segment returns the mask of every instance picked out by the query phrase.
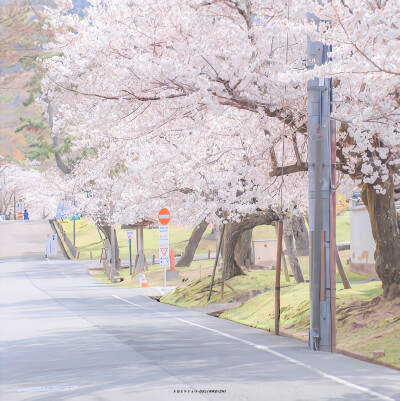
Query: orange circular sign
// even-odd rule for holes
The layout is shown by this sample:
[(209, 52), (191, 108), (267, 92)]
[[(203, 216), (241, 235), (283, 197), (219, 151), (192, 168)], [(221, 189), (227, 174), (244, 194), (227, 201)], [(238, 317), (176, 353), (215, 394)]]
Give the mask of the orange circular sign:
[(23, 219), (23, 213), (22, 212), (18, 212), (18, 219)]
[(161, 225), (166, 225), (169, 223), (170, 219), (170, 213), (168, 209), (166, 208), (164, 208), (160, 210), (158, 217), (159, 221)]

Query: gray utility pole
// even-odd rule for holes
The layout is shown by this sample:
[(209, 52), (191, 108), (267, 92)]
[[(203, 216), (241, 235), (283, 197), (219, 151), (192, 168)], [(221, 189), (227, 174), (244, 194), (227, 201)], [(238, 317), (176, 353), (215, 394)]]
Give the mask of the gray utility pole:
[[(308, 163), (309, 185), (309, 226), (311, 237), (310, 268), (310, 328), (309, 345), (311, 350), (334, 351), (336, 339), (335, 310), (335, 216), (334, 210), (335, 204), (335, 128), (331, 124), (332, 83), (330, 78), (315, 78), (308, 81), (307, 87), (308, 99), (307, 105), (308, 111)], [(327, 62), (327, 57), (330, 47), (320, 42), (312, 42), (308, 36), (307, 43), (307, 69), (313, 69), (315, 65), (321, 65)], [(320, 22), (314, 15), (309, 14), (307, 18)]]

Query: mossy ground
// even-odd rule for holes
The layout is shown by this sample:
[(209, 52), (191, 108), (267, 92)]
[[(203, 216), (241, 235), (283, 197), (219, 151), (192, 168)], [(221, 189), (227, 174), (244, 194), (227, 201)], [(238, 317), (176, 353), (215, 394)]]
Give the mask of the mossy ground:
[[(367, 277), (349, 271), (347, 260), (350, 256), (350, 251), (340, 251), (340, 257), (352, 286), (351, 290), (344, 290), (338, 274), (336, 275), (337, 287), (337, 347), (372, 358), (373, 350), (384, 349), (386, 354), (380, 360), (400, 367), (400, 301), (388, 303), (380, 300), (381, 286), (380, 281), (372, 281)], [(243, 302), (241, 306), (233, 309), (226, 310), (220, 317), (270, 331), (274, 330), (274, 291), (275, 271), (263, 270), (251, 270), (244, 276), (237, 276), (228, 281), (221, 296), (221, 272), (217, 270), (216, 283), (210, 302), (207, 301), (214, 260), (193, 261), (189, 268), (179, 268), (180, 278), (174, 282), (168, 282), (168, 285), (177, 285), (177, 289), (161, 298), (162, 302), (189, 308), (200, 308), (212, 303), (224, 303)], [(281, 330), (291, 335), (307, 340), (309, 323), (309, 283), (295, 285), (292, 276), (287, 284), (282, 273), (281, 280)], [(87, 259), (90, 249), (97, 258), (100, 254), (101, 242), (94, 224), (87, 220), (77, 220), (77, 244), (83, 258)], [(171, 227), (171, 247), (178, 252), (183, 252), (192, 231), (182, 227)], [(158, 230), (145, 229), (145, 252), (148, 257), (158, 252)], [(150, 286), (163, 286), (163, 271), (158, 265), (150, 266), (146, 275)], [(337, 242), (349, 241), (349, 218), (344, 216), (337, 219)], [(276, 238), (273, 226), (259, 226), (253, 232), (253, 239), (265, 239)], [(112, 285), (128, 288), (139, 287), (138, 276), (130, 277), (128, 269), (123, 269), (120, 274), (125, 277), (123, 282)], [(124, 231), (117, 228), (117, 233), (122, 259), (127, 259), (128, 251)], [(207, 253), (209, 249), (214, 253), (216, 241), (202, 240), (196, 253)], [(308, 269), (309, 265), (308, 257), (300, 257), (299, 260), (305, 280), (309, 279)], [(109, 283), (104, 273), (97, 273), (93, 276), (102, 283)], [(72, 222), (65, 221), (63, 225), (68, 234), (72, 235)], [(205, 234), (210, 233), (210, 227)]]

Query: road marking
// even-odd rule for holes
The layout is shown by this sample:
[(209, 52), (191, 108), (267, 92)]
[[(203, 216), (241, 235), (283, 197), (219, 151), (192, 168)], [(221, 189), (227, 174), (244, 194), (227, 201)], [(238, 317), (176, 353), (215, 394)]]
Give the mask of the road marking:
[(112, 295), (113, 297), (118, 299), (122, 301), (132, 305), (135, 306), (145, 309), (153, 309), (155, 308), (151, 308), (147, 307), (137, 304), (131, 302), (120, 297), (116, 295)]
[(62, 391), (69, 390), (78, 388), (76, 387), (78, 386), (55, 385), (49, 385), (45, 386), (27, 387), (17, 389), (17, 392), (43, 392)]
[[(169, 313), (156, 311), (158, 313), (167, 316), (190, 325), (199, 327), (218, 334), (225, 337), (235, 340), (263, 351), (267, 352), (287, 361), (302, 367), (304, 367), (316, 373), (325, 378), (348, 387), (373, 396), (385, 401), (397, 401), (392, 398), (379, 393), (362, 386), (360, 386), (338, 377), (324, 372), (307, 364), (285, 355), (266, 346), (257, 344), (218, 330), (214, 329), (176, 317), (170, 315)], [(145, 309), (155, 309), (133, 303), (113, 294), (113, 297), (132, 305)]]

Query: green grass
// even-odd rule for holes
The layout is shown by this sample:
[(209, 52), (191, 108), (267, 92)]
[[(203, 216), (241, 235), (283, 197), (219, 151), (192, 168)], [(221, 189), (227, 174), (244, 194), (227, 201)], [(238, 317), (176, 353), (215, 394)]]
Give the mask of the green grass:
[[(214, 260), (208, 260), (193, 261), (190, 266), (191, 267), (176, 268), (180, 274), (180, 279), (173, 281), (168, 281), (167, 285), (174, 286), (180, 286), (183, 288), (189, 284), (194, 280), (196, 280), (205, 275), (205, 271), (207, 272), (209, 268), (213, 266)], [(139, 282), (138, 275), (131, 276), (130, 273), (129, 268), (120, 269), (119, 275), (124, 278), (124, 281), (117, 283), (110, 283), (105, 273), (100, 272), (92, 274), (95, 279), (102, 283), (124, 288), (139, 288)], [(149, 265), (146, 273), (146, 277), (151, 287), (164, 286), (164, 268), (160, 268), (158, 264), (153, 265)], [(188, 277), (189, 281), (182, 283), (182, 279)]]
[[(183, 307), (202, 307), (213, 302), (232, 302), (231, 297), (238, 298), (251, 291), (269, 291), (274, 288), (275, 278), (275, 270), (250, 270), (247, 275), (237, 276), (229, 280), (229, 284), (234, 288), (237, 294), (232, 294), (230, 289), (225, 286), (224, 297), (221, 298), (219, 294), (214, 294), (209, 302), (203, 297), (193, 296), (199, 292), (202, 292), (205, 287), (209, 286), (212, 277), (206, 277), (200, 282), (196, 282), (196, 285), (191, 284), (187, 287), (178, 289), (173, 292), (168, 294), (163, 298), (163, 302), (169, 303)], [(298, 288), (305, 284), (308, 288), (309, 283), (294, 286), (295, 282), (291, 274), (289, 262), (287, 261), (290, 277), (290, 283), (286, 282), (283, 271), (281, 275), (281, 286), (286, 289), (289, 288)], [(350, 272), (347, 264), (345, 270), (352, 286), (359, 281), (371, 279), (365, 276)], [(305, 280), (309, 280), (309, 276), (308, 257), (304, 256), (299, 258), (300, 263)], [(339, 275), (336, 275), (337, 291), (339, 292), (344, 288)], [(343, 254), (350, 251), (340, 251), (341, 259), (344, 259)], [(221, 277), (221, 273), (216, 273), (216, 282)], [(214, 289), (220, 290), (221, 286), (219, 283)]]
[[(336, 294), (337, 318), (337, 347), (342, 349), (372, 358), (372, 352), (377, 349), (385, 349), (385, 356), (379, 360), (400, 367), (400, 320), (398, 316), (400, 309), (400, 303), (396, 304), (381, 301), (376, 306), (374, 302), (382, 293), (381, 284), (378, 280), (369, 282), (353, 282), (351, 290), (344, 290), (342, 284), (338, 281)], [(161, 302), (189, 308), (205, 306), (209, 303), (231, 303), (241, 298), (245, 300), (251, 295), (249, 291), (260, 291), (260, 294), (252, 297), (237, 308), (228, 309), (219, 317), (269, 331), (274, 331), (274, 281), (275, 271), (251, 271), (248, 275), (231, 278), (228, 282), (235, 292), (225, 286), (224, 297), (220, 294), (220, 283), (214, 287), (218, 292), (212, 294), (211, 302), (207, 302), (208, 290), (211, 278), (207, 276), (201, 280), (195, 280), (185, 288), (181, 287), (161, 298)], [(309, 283), (287, 285), (281, 276), (281, 314), (280, 327), (283, 332), (293, 335), (306, 341), (308, 337), (309, 319)], [(219, 279), (222, 275), (218, 274), (215, 279)]]
[[(99, 259), (101, 254), (102, 243), (98, 232), (94, 223), (90, 219), (83, 218), (76, 221), (76, 244), (77, 248), (80, 253), (80, 259), (90, 259), (90, 250), (94, 259)], [(178, 253), (182, 253), (184, 250), (190, 237), (192, 230), (184, 227), (170, 227), (170, 246)], [(154, 255), (157, 257), (159, 252), (158, 245), (158, 229), (144, 229), (144, 251), (147, 257)], [(126, 239), (126, 231), (117, 226), (116, 229), (121, 259), (125, 260), (129, 259), (129, 248)], [(215, 253), (215, 241), (202, 239), (196, 253), (207, 254), (209, 250)], [(64, 221), (59, 220), (72, 242), (73, 235), (73, 222), (66, 218)], [(136, 233), (132, 245), (132, 258), (136, 253)], [(211, 233), (211, 227), (208, 227), (204, 235)]]
[[(369, 277), (350, 272), (346, 262), (351, 252), (347, 250), (339, 253), (352, 287), (349, 291), (344, 289), (338, 274), (336, 275), (337, 289), (337, 344), (339, 348), (372, 358), (372, 350), (385, 349), (385, 356), (379, 360), (400, 367), (400, 321), (399, 317), (400, 305), (393, 305), (382, 302), (377, 305), (368, 306), (382, 293), (380, 281), (365, 282)], [(227, 310), (219, 317), (269, 331), (274, 331), (274, 293), (275, 271), (261, 270), (251, 270), (247, 275), (234, 277), (227, 282), (232, 289), (225, 285), (223, 297), (221, 293), (221, 273), (217, 272), (215, 279), (216, 283), (210, 301), (207, 300), (211, 278), (210, 273), (214, 260), (192, 262), (191, 267), (179, 269), (181, 278), (175, 282), (169, 282), (168, 285), (178, 285), (177, 289), (162, 297), (161, 302), (188, 308), (196, 308), (203, 307), (210, 303), (222, 303), (243, 302), (240, 307)], [(309, 283), (296, 285), (292, 276), (287, 284), (282, 273), (281, 280), (281, 330), (307, 341), (309, 324)], [(93, 222), (83, 219), (77, 222), (77, 244), (81, 253), (92, 249), (95, 254), (99, 255), (97, 248), (102, 246)], [(182, 227), (171, 227), (171, 247), (180, 252), (184, 250), (191, 231)], [(158, 230), (144, 229), (145, 253), (149, 256), (158, 253)], [(337, 218), (337, 242), (345, 242), (350, 240), (350, 222), (348, 217), (341, 216)], [(150, 266), (146, 275), (150, 286), (163, 286), (163, 271), (158, 265)], [(258, 226), (253, 231), (253, 239), (275, 239), (275, 229), (270, 226)], [(113, 285), (125, 288), (139, 287), (138, 277), (130, 277), (128, 268), (121, 271), (125, 281)], [(124, 231), (117, 228), (117, 234), (123, 260), (127, 256), (127, 246)], [(205, 253), (215, 250), (215, 241), (202, 240), (197, 253)], [(309, 258), (303, 255), (299, 260), (305, 279), (309, 279)], [(93, 276), (100, 282), (109, 283), (104, 273), (98, 273)], [(72, 234), (72, 222), (64, 222), (67, 233)], [(188, 282), (182, 283), (182, 277), (189, 277)], [(204, 270), (200, 273), (200, 264)]]
[[(337, 294), (337, 347), (355, 353), (372, 358), (374, 349), (385, 349), (385, 356), (379, 360), (400, 367), (400, 318), (394, 314), (388, 313), (393, 309), (393, 304), (382, 302), (376, 306), (370, 306), (372, 300), (382, 294), (381, 283), (374, 280), (374, 282), (352, 284), (352, 290), (343, 290), (339, 283)], [(309, 323), (309, 284), (302, 284), (281, 289), (281, 314), (280, 327), (285, 332), (307, 340)], [(227, 310), (219, 317), (270, 331), (274, 331), (274, 302), (273, 291), (269, 291), (251, 299), (238, 308)]]
[[(93, 259), (99, 259), (101, 254), (102, 243), (95, 225), (90, 219), (83, 218), (76, 221), (76, 244), (77, 248), (80, 253), (80, 259), (89, 260), (91, 251)], [(171, 248), (181, 254), (184, 250), (190, 237), (192, 230), (184, 227), (174, 227), (170, 226), (170, 234)], [(158, 229), (144, 229), (144, 250), (147, 257), (158, 256)], [(350, 240), (350, 219), (344, 216), (339, 216), (337, 219), (337, 242), (344, 242)], [(276, 239), (274, 227), (263, 225), (253, 229), (253, 240), (270, 239)], [(126, 230), (121, 230), (120, 226), (116, 226), (118, 243), (120, 248), (120, 255), (121, 259), (125, 260), (129, 259), (129, 252), (128, 245), (126, 241)], [(209, 250), (214, 254), (216, 249), (216, 241), (203, 238), (200, 242), (196, 254), (207, 254)], [(64, 221), (59, 220), (71, 241), (73, 237), (73, 222), (66, 218)], [(136, 241), (134, 240), (132, 246), (132, 250), (133, 258), (136, 253)], [(211, 226), (209, 226), (205, 232), (203, 237), (211, 232)], [(304, 261), (301, 266), (308, 266), (308, 262)]]
[(203, 307), (211, 303), (225, 303), (238, 301), (244, 297), (251, 291), (258, 291), (262, 292), (272, 287), (274, 280), (274, 272), (262, 270), (255, 270), (250, 272), (245, 276), (237, 276), (229, 280), (228, 285), (234, 289), (234, 291), (227, 286), (224, 286), (224, 294), (222, 297), (221, 288), (221, 273), (216, 273), (215, 278), (216, 283), (213, 288), (213, 292), (210, 301), (207, 300), (209, 292), (209, 286), (211, 282), (211, 275), (203, 278), (195, 280), (186, 287), (181, 287), (163, 297), (162, 302), (188, 308), (193, 307)]
[(343, 215), (345, 216), (337, 216), (336, 221), (336, 242), (338, 243), (345, 242), (349, 242), (350, 240), (350, 220), (349, 216)]

